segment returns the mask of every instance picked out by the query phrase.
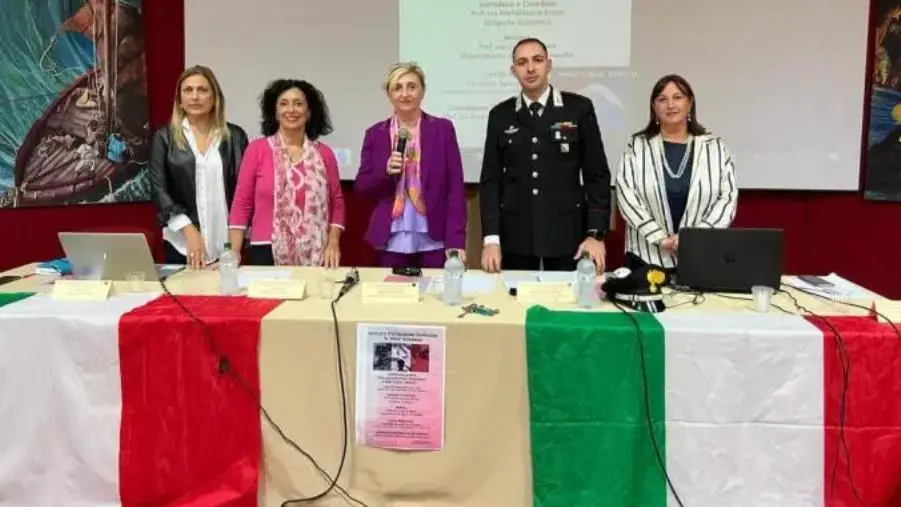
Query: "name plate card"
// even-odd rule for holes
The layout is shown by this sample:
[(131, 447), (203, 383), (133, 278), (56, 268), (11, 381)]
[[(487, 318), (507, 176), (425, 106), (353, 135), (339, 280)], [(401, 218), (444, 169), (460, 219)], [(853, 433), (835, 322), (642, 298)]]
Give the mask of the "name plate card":
[(304, 299), (306, 291), (305, 281), (298, 279), (256, 279), (251, 281), (248, 287), (248, 297), (259, 299), (300, 300)]
[(901, 324), (901, 301), (897, 301), (884, 299), (877, 299), (873, 304), (874, 311), (873, 314), (878, 322), (885, 323), (887, 318), (890, 323)]
[(572, 284), (560, 282), (521, 282), (517, 284), (517, 301), (521, 303), (530, 304), (570, 304), (575, 302), (575, 296)]
[(53, 285), (52, 294), (52, 299), (62, 301), (104, 301), (108, 299), (112, 288), (112, 282), (105, 280), (56, 280)]
[(418, 283), (413, 282), (409, 283), (401, 282), (364, 282), (362, 285), (362, 300), (364, 304), (408, 304), (420, 302), (420, 288)]

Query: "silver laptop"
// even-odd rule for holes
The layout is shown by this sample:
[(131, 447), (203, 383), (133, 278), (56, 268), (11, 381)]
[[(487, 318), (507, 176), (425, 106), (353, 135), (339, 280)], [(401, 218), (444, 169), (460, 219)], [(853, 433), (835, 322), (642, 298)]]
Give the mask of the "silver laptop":
[(160, 276), (145, 235), (140, 233), (100, 233), (78, 232), (59, 232), (58, 237), (76, 279), (95, 280), (109, 280), (116, 281), (127, 280), (130, 273), (143, 272), (145, 281), (160, 281)]

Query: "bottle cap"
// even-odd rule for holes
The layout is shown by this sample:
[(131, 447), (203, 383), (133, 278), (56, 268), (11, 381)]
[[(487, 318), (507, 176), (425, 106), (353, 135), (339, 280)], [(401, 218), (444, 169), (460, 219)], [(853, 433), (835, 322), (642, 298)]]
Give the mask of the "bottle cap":
[(228, 241), (227, 240), (224, 244), (224, 248), (227, 249), (231, 249), (231, 243)]

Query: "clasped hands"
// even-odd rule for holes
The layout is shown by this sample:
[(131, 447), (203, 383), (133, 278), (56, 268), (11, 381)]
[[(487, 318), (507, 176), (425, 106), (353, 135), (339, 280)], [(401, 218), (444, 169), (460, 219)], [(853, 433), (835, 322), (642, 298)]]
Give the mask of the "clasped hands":
[(660, 246), (665, 250), (670, 252), (674, 252), (678, 249), (678, 245), (679, 241), (678, 234), (673, 234), (664, 239), (660, 242)]

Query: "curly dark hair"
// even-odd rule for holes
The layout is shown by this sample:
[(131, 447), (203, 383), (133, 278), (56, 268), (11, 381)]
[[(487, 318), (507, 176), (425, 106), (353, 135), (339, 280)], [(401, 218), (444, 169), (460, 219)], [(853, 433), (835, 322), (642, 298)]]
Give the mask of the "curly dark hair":
[(309, 111), (309, 117), (305, 126), (305, 132), (308, 139), (315, 140), (322, 136), (327, 135), (333, 131), (326, 102), (322, 93), (310, 83), (304, 80), (279, 79), (270, 83), (264, 91), (260, 102), (262, 118), (261, 129), (263, 136), (272, 136), (280, 129), (276, 113), (278, 99), (286, 91), (295, 88), (303, 92)]

